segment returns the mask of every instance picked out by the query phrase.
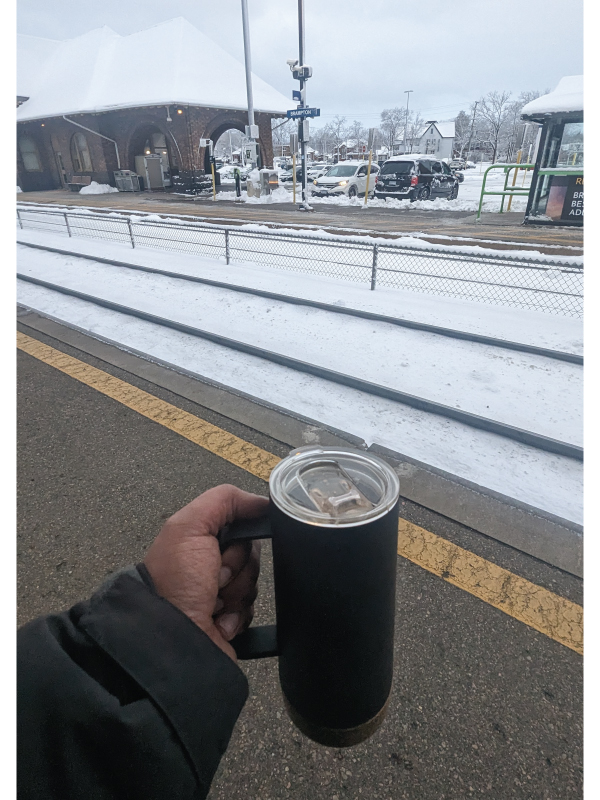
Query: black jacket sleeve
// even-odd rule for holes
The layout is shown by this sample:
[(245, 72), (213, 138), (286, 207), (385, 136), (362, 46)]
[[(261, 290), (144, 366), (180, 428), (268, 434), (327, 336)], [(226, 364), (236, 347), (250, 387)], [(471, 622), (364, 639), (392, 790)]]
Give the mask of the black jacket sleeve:
[(18, 631), (18, 800), (177, 800), (199, 800), (206, 797), (212, 779), (249, 691), (247, 681), (241, 670), (188, 617), (154, 592), (148, 575), (134, 569), (108, 582), (93, 597), (64, 613), (33, 620)]

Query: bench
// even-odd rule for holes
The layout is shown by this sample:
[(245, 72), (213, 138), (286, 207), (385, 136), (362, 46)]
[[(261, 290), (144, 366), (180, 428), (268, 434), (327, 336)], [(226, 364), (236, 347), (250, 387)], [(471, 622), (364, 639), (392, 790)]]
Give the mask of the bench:
[(82, 186), (86, 186), (91, 184), (91, 176), (72, 176), (71, 180), (68, 184), (70, 191), (75, 192), (79, 192)]

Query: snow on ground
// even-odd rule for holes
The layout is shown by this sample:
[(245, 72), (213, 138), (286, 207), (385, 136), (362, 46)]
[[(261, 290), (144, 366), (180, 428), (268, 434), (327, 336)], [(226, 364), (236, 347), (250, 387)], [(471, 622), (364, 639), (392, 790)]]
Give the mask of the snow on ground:
[(298, 274), (290, 271), (243, 261), (226, 265), (224, 259), (209, 258), (180, 252), (166, 256), (164, 251), (147, 248), (132, 249), (130, 244), (81, 238), (68, 238), (63, 235), (25, 229), (17, 231), (19, 241), (41, 244), (91, 256), (102, 257), (245, 286), (383, 314), (568, 352), (581, 354), (583, 349), (583, 329), (582, 320), (528, 310), (484, 305), (474, 302), (385, 287), (373, 291), (366, 285), (310, 274)]
[(515, 442), (430, 414), (287, 369), (255, 357), (229, 350), (224, 347), (115, 312), (23, 282), (18, 282), (19, 302), (112, 341), (125, 348), (134, 350), (282, 407), (288, 410), (361, 437), (368, 443), (377, 443), (506, 495), (576, 522), (581, 522), (581, 497), (582, 465), (573, 460), (538, 451)]
[(79, 193), (84, 195), (91, 194), (103, 194), (114, 193), (120, 191), (115, 187), (113, 187), (108, 184), (100, 184), (93, 180), (88, 186), (82, 186)]
[(381, 385), (387, 386), (559, 440), (581, 444), (581, 415), (582, 369), (577, 365), (487, 346), (357, 318), (333, 315), (323, 310), (294, 305), (219, 288), (188, 283), (177, 279), (136, 272), (123, 268), (78, 260), (21, 246), (18, 251), (20, 272), (156, 315), (171, 319)]
[[(262, 263), (273, 268), (318, 274), (371, 285), (373, 258), (372, 243), (378, 243), (377, 287), (386, 286), (507, 306), (531, 307), (558, 314), (581, 314), (583, 273), (545, 267), (534, 268), (509, 260), (514, 256), (523, 256), (522, 251), (496, 251), (478, 246), (466, 246), (459, 249), (440, 244), (431, 245), (418, 238), (406, 237), (396, 242), (369, 236), (340, 236), (321, 230), (308, 232), (282, 228), (275, 232), (261, 224), (248, 224), (229, 228), (228, 245), (231, 261)], [(226, 243), (224, 230), (212, 225), (160, 224), (160, 217), (111, 214), (92, 218), (70, 215), (69, 231), (73, 238), (94, 237), (129, 242), (132, 234), (137, 248), (160, 248), (216, 258), (225, 255)], [(64, 214), (44, 213), (29, 209), (21, 212), (20, 220), (27, 228), (34, 225), (68, 234)], [(482, 261), (469, 256), (493, 256), (493, 260)], [(548, 260), (565, 261), (564, 257), (549, 256)], [(569, 259), (573, 264), (580, 265), (582, 259)], [(527, 258), (540, 255), (532, 251)]]

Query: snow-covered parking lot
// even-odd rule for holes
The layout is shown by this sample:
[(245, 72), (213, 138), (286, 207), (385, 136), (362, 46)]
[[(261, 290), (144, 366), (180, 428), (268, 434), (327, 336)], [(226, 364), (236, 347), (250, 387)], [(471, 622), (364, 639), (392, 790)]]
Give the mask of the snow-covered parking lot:
[[(455, 211), (474, 212), (478, 209), (484, 174), (490, 163), (482, 163), (471, 169), (464, 171), (464, 180), (459, 186), (459, 192), (457, 200), (438, 199), (422, 201), (399, 200), (392, 198), (381, 199), (373, 198), (368, 200), (366, 208), (392, 208), (400, 210), (440, 211)], [(280, 186), (274, 193), (264, 197), (248, 197), (247, 191), (242, 191), (241, 200), (251, 204), (287, 203), (292, 202), (291, 187), (285, 188)], [(337, 197), (310, 197), (311, 204), (317, 204), (364, 207), (364, 197), (350, 198), (344, 194)], [(505, 175), (502, 169), (494, 169), (489, 173), (486, 184), (486, 189), (497, 191), (502, 189), (504, 185)], [(217, 196), (217, 200), (235, 200), (236, 196), (232, 183), (222, 182), (222, 187)], [(499, 211), (501, 196), (484, 197), (483, 211)], [(528, 188), (531, 178), (531, 172), (520, 171), (517, 177), (516, 188)], [(527, 197), (513, 197), (511, 211), (525, 211)], [(300, 194), (298, 184), (297, 189), (297, 202), (299, 202)], [(512, 185), (513, 172), (509, 180)], [(505, 210), (508, 203), (505, 199)]]

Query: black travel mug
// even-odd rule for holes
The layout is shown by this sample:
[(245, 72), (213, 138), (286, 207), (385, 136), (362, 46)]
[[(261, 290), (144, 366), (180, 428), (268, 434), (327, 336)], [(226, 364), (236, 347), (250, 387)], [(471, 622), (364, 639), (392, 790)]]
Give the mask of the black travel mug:
[(345, 747), (366, 740), (384, 720), (392, 683), (399, 484), (397, 475), (383, 460), (361, 451), (321, 447), (304, 447), (293, 451), (273, 469), (270, 478), (270, 504), (268, 516), (260, 520), (237, 522), (220, 533), (222, 549), (233, 540), (272, 537), (276, 614), (276, 626), (252, 627), (231, 642), (241, 659), (278, 655), (280, 682), (289, 716), (299, 729), (314, 741), (328, 746)]

